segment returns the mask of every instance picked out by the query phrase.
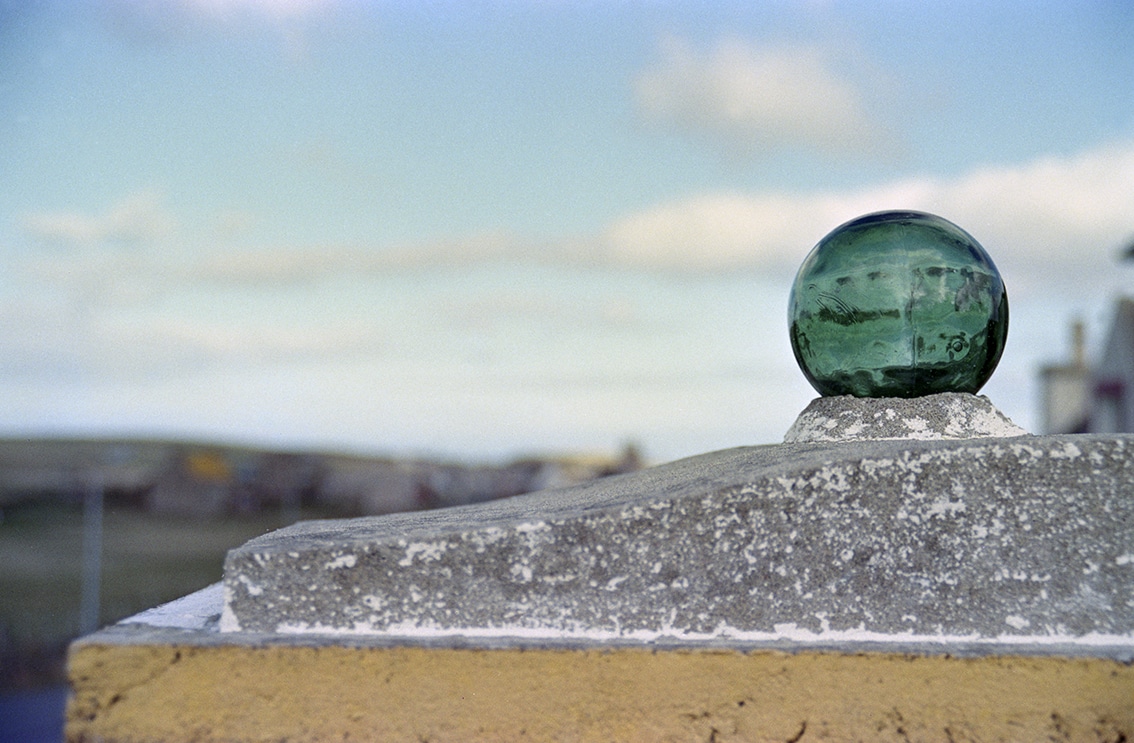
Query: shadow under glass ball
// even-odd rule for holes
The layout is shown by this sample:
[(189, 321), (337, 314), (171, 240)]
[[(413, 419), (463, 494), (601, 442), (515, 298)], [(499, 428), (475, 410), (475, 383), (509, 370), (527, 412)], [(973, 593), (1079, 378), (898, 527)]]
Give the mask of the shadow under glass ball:
[(803, 262), (793, 285), (789, 305), (790, 340), (797, 361), (812, 386), (823, 396), (852, 395), (859, 397), (914, 397), (944, 392), (977, 392), (991, 376), (1003, 352), (1008, 328), (1008, 300), (999, 272), (983, 248), (968, 233), (945, 219), (921, 212), (893, 211), (869, 214), (841, 225), (820, 241)]

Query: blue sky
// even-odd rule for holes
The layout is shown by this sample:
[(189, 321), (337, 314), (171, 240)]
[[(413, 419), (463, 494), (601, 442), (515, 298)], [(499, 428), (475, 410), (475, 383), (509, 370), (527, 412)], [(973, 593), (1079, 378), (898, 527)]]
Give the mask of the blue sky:
[(0, 433), (194, 436), (275, 445), (497, 457), (532, 451), (609, 449), (634, 439), (656, 460), (779, 438), (814, 393), (793, 365), (786, 330), (786, 297), (792, 274), (814, 243), (845, 219), (882, 208), (918, 208), (952, 219), (980, 240), (1004, 273), (1013, 312), (1007, 352), (986, 393), (1019, 424), (1035, 428), (1035, 367), (1066, 355), (1066, 324), (1081, 316), (1097, 346), (1115, 295), (1134, 290), (1129, 270), (1114, 258), (1134, 237), (1134, 9), (1128, 2), (975, 3), (379, 2), (228, 0), (102, 0), (32, 3), (0, 0), (0, 395)]

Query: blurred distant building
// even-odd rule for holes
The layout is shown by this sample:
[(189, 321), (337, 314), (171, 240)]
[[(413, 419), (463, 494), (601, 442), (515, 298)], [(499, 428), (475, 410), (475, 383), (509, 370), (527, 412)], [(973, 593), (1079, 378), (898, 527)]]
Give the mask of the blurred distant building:
[(1093, 377), (1093, 401), (1090, 426), (1092, 432), (1109, 433), (1134, 431), (1134, 300), (1123, 298), (1117, 304), (1114, 320), (1104, 348), (1103, 356), (1096, 368)]
[(1041, 419), (1042, 433), (1061, 433), (1084, 432), (1088, 426), (1090, 414), (1090, 381), (1091, 373), (1085, 359), (1085, 331), (1082, 321), (1075, 321), (1072, 326), (1072, 360), (1068, 363), (1047, 365), (1041, 368)]
[(226, 451), (218, 447), (177, 447), (172, 450), (169, 463), (145, 497), (145, 507), (149, 512), (180, 516), (205, 517), (222, 514), (229, 510), (230, 495), (235, 478), (235, 470)]
[(481, 464), (313, 453), (279, 452), (218, 445), (154, 441), (42, 440), (0, 439), (0, 509), (50, 497), (75, 504), (93, 483), (102, 489), (109, 507), (140, 508), (151, 513), (203, 519), (276, 510), (284, 521), (301, 518), (300, 508), (313, 508), (328, 516), (357, 516), (470, 504), (637, 470), (645, 465), (637, 447), (630, 443), (618, 454), (534, 456), (497, 464)]
[(1092, 367), (1086, 360), (1084, 332), (1081, 321), (1072, 326), (1072, 358), (1069, 363), (1050, 365), (1041, 368), (1041, 414), (1043, 433), (1105, 433), (1134, 432), (1134, 300), (1123, 297), (1116, 302), (1114, 317), (1099, 362)]
[(415, 460), (386, 460), (328, 456), (324, 461), (323, 475), (318, 485), (315, 505), (348, 515), (370, 515), (468, 504), (502, 498), (552, 487), (566, 486), (609, 475), (635, 471), (645, 465), (636, 445), (628, 444), (619, 456), (599, 455), (574, 455), (525, 458), (501, 465), (473, 465)]

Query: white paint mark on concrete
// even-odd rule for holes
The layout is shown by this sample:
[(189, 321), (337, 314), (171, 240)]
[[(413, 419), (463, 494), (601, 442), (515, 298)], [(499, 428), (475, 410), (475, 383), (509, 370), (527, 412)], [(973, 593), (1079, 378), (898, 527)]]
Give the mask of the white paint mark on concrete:
[(605, 590), (609, 591), (613, 591), (617, 589), (618, 585), (628, 579), (629, 576), (624, 575), (613, 578), (606, 583)]
[(1129, 647), (1134, 640), (1134, 634), (1106, 634), (1094, 632), (1082, 635), (1072, 635), (1059, 632), (1043, 635), (1002, 634), (994, 637), (977, 635), (915, 634), (911, 631), (883, 633), (866, 630), (861, 626), (855, 629), (811, 631), (794, 623), (774, 624), (772, 632), (742, 631), (722, 623), (709, 632), (691, 632), (673, 626), (671, 621), (656, 630), (623, 630), (588, 627), (582, 624), (556, 629), (515, 625), (504, 626), (448, 628), (429, 622), (407, 621), (378, 628), (373, 621), (356, 622), (351, 630), (319, 623), (291, 622), (278, 624), (277, 633), (334, 636), (378, 635), (390, 638), (442, 638), (459, 636), (463, 638), (601, 641), (628, 640), (647, 642), (662, 640), (709, 641), (727, 639), (743, 642), (788, 642), (803, 646), (814, 645), (828, 646), (839, 643), (867, 643), (935, 646), (946, 650), (951, 645), (1006, 645), (1016, 647), (1073, 646), (1078, 647)]
[[(120, 622), (120, 624), (142, 624), (154, 627), (169, 627), (183, 629), (199, 630), (207, 627), (208, 622), (222, 612), (221, 606), (229, 589), (220, 582), (178, 599), (150, 609)], [(235, 623), (238, 631), (239, 626), (234, 616), (230, 620)]]
[(941, 496), (932, 503), (927, 512), (928, 517), (940, 516), (943, 517), (959, 513), (963, 513), (966, 509), (964, 501), (949, 501), (946, 496)]
[(238, 574), (237, 578), (244, 586), (249, 595), (254, 596), (258, 596), (262, 594), (263, 588), (255, 583), (247, 576), (243, 574)]
[(1055, 459), (1073, 459), (1081, 456), (1082, 452), (1073, 442), (1066, 442), (1062, 448), (1053, 448), (1048, 452), (1049, 456)]
[(338, 557), (328, 562), (324, 566), (325, 568), (330, 570), (342, 568), (350, 568), (354, 567), (357, 561), (357, 556), (353, 554), (346, 554)]
[(398, 562), (399, 566), (406, 567), (410, 566), (413, 562), (415, 558), (420, 558), (423, 562), (439, 560), (442, 555), (447, 549), (447, 545), (443, 542), (419, 542), (406, 545), (406, 556)]

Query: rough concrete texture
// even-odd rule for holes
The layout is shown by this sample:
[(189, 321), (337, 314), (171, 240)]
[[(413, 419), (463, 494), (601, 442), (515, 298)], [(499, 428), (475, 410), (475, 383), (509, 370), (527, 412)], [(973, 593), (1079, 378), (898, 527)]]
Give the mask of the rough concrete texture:
[(785, 443), (795, 443), (890, 439), (936, 440), (1019, 436), (1028, 434), (994, 407), (987, 397), (963, 393), (942, 393), (914, 398), (861, 398), (846, 396), (815, 398), (800, 415), (785, 436)]
[(1065, 653), (1130, 660), (1134, 651), (1134, 436), (1028, 437), (950, 441), (870, 441), (853, 444), (797, 444), (730, 449), (595, 483), (464, 508), (366, 519), (305, 522), (251, 541), (227, 555), (222, 631), (350, 634), (402, 637), (527, 638), (581, 642), (728, 643), (739, 646), (907, 647), (921, 652), (978, 653), (1009, 646), (1015, 654)]
[(418, 741), (466, 743), (505, 741), (565, 741), (619, 743), (842, 740), (903, 741), (1134, 741), (1134, 665), (1098, 658), (917, 655), (911, 654), (755, 651), (700, 649), (517, 647), (491, 649), (406, 643), (384, 645), (379, 638), (282, 637), (146, 626), (136, 619), (88, 637), (71, 646), (70, 671), (73, 687), (66, 730), (68, 741), (133, 742)]

